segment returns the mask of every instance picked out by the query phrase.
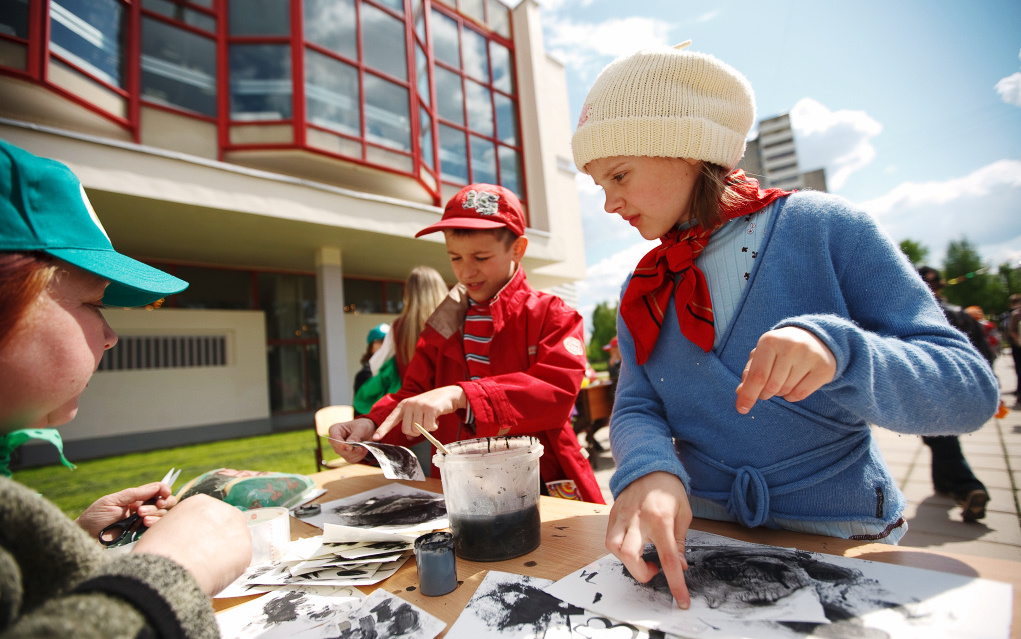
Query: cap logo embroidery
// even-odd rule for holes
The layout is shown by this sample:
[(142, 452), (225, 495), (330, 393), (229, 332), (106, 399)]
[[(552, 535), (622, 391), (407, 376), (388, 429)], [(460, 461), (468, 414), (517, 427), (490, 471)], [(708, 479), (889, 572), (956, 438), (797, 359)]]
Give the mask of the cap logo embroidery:
[(576, 128), (580, 128), (587, 120), (592, 106), (586, 103), (583, 106), (580, 114), (578, 123)]
[(466, 193), (464, 202), (461, 208), (470, 209), (475, 209), (478, 214), (483, 215), (495, 215), (498, 213), (499, 195), (491, 192), (470, 190)]

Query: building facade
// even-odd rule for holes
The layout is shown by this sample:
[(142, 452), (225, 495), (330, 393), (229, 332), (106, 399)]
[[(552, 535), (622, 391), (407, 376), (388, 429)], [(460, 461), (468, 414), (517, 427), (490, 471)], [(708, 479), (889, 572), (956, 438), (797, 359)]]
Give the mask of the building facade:
[(760, 120), (758, 126), (758, 136), (753, 140), (748, 141), (746, 152), (738, 166), (749, 174), (757, 177), (763, 187), (771, 187), (789, 190), (808, 189), (826, 191), (825, 170), (820, 168), (806, 173), (800, 171), (795, 140), (789, 114), (782, 114), (771, 118)]
[(146, 309), (109, 309), (108, 318), (121, 337), (83, 396), (80, 415), (64, 434), (67, 450), (77, 459), (311, 425), (311, 414), (322, 405), (348, 403), (369, 328), (399, 313), (404, 279), (414, 266), (427, 263), (454, 283), (440, 235), (415, 240), (414, 233), (438, 219), (444, 201), (466, 183), (500, 183), (520, 195), (527, 213), (529, 246), (524, 265), (534, 288), (566, 292), (585, 272), (579, 204), (570, 159), (570, 118), (563, 67), (543, 51), (539, 8), (534, 0), (525, 0), (512, 9), (498, 0), (0, 0), (0, 137), (40, 155), (62, 161), (76, 171), (117, 250), (192, 282), (187, 291)]

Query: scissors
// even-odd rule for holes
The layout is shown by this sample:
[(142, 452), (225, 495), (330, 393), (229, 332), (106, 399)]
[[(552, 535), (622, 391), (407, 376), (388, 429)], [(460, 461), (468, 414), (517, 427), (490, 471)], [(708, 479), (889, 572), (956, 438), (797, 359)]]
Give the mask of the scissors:
[[(114, 546), (122, 542), (126, 536), (133, 534), (136, 539), (147, 527), (142, 523), (142, 518), (137, 511), (128, 517), (107, 526), (99, 534), (99, 542), (105, 546)], [(182, 470), (171, 468), (160, 482), (167, 484), (172, 488)], [(154, 505), (159, 496), (155, 496), (144, 502), (144, 505)]]

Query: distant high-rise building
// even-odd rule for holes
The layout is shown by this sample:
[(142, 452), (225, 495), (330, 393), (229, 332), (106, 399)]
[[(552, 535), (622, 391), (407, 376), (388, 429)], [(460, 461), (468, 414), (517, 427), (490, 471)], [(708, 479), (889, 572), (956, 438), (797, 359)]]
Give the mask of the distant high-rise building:
[(762, 187), (772, 187), (790, 190), (806, 188), (819, 191), (826, 191), (825, 169), (820, 168), (803, 174), (799, 168), (795, 141), (788, 113), (759, 121), (758, 137), (748, 142), (745, 154), (737, 167), (758, 178)]

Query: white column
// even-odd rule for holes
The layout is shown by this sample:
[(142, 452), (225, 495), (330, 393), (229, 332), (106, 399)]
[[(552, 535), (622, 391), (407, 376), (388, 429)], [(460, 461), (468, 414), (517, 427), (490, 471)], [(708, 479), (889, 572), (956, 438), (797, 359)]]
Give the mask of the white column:
[(344, 307), (342, 253), (338, 247), (319, 247), (316, 253), (316, 262), (318, 297), (320, 356), (322, 389), (324, 405), (349, 404), (353, 401), (352, 392), (347, 369), (346, 330)]

